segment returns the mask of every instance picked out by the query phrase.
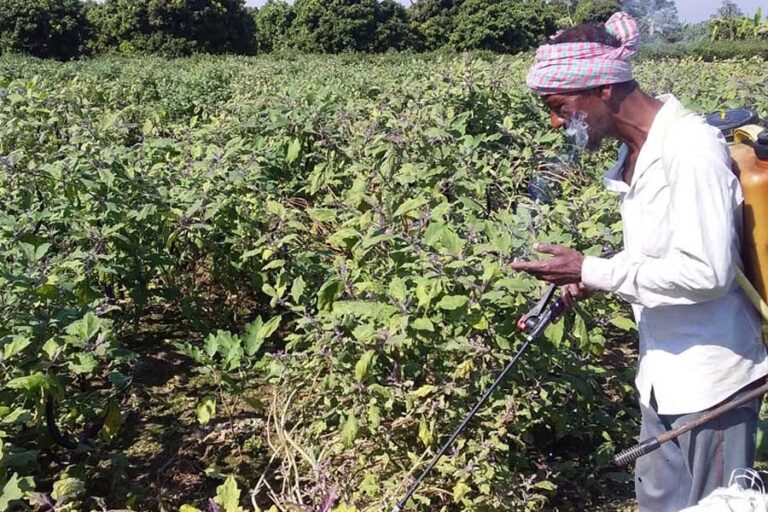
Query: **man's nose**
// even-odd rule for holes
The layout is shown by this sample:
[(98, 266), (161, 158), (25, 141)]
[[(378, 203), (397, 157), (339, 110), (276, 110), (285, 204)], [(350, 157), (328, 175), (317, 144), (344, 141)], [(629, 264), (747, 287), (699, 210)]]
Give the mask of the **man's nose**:
[(551, 127), (554, 129), (559, 129), (563, 127), (566, 123), (564, 119), (557, 115), (555, 112), (551, 111), (550, 114), (550, 119)]

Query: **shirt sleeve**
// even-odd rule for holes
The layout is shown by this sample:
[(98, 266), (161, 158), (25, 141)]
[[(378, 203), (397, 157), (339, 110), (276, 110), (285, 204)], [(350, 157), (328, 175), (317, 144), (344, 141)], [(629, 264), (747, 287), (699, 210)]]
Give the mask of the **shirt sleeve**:
[(730, 161), (724, 148), (722, 154), (716, 151), (703, 151), (699, 146), (698, 151), (678, 151), (667, 164), (667, 176), (670, 188), (669, 218), (671, 234), (669, 249), (662, 257), (654, 258), (622, 252), (609, 259), (586, 257), (582, 269), (582, 280), (587, 287), (615, 292), (629, 302), (650, 308), (667, 305), (686, 305), (713, 300), (726, 294), (733, 281), (738, 257), (733, 248), (738, 246), (736, 209), (740, 207), (741, 197), (736, 180), (729, 167)]

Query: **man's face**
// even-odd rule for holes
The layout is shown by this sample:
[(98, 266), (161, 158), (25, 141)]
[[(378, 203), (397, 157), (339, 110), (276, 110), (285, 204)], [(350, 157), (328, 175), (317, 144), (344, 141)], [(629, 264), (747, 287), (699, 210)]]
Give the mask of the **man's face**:
[[(568, 135), (575, 138), (577, 145), (583, 145), (588, 151), (594, 151), (599, 148), (604, 138), (612, 134), (609, 112), (604, 102), (601, 98), (599, 88), (575, 93), (543, 95), (542, 99), (550, 112), (550, 121), (553, 129), (559, 129), (565, 128)], [(584, 141), (579, 144), (580, 140)]]

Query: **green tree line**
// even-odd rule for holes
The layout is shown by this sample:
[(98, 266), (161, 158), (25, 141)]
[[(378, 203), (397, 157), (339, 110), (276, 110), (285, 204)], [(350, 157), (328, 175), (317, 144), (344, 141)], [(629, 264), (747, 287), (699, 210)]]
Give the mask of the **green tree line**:
[(319, 53), (333, 53), (345, 51), (380, 52), (391, 50), (433, 50), (444, 47), (460, 50), (483, 49), (501, 52), (515, 52), (528, 49), (564, 24), (563, 13), (573, 11), (577, 18), (585, 19), (616, 11), (618, 2), (583, 0), (576, 5), (564, 1), (523, 0), (416, 0), (409, 9), (392, 0), (297, 0), (292, 4), (279, 0), (271, 0), (260, 9), (246, 7), (243, 0), (105, 0), (101, 2), (74, 0), (0, 0), (0, 51), (63, 59), (102, 53), (144, 53), (177, 56), (201, 52), (214, 53), (250, 54), (288, 49)]
[[(530, 49), (558, 29), (582, 22), (602, 22), (622, 7), (636, 17), (645, 38), (674, 41), (686, 38), (672, 0), (490, 0), (413, 0), (408, 8), (393, 0), (296, 0), (292, 5), (282, 0), (270, 0), (259, 9), (246, 6), (242, 0), (10, 0), (0, 0), (0, 53), (12, 52), (62, 60), (104, 53), (135, 53), (179, 56), (201, 53), (250, 55), (264, 52), (291, 50), (314, 53), (363, 52), (382, 52), (396, 50), (430, 51), (444, 48), (463, 51), (479, 49), (512, 54)], [(715, 38), (765, 37), (766, 32), (760, 22), (745, 17), (736, 9), (725, 9), (731, 0), (724, 0), (723, 15), (711, 21)]]

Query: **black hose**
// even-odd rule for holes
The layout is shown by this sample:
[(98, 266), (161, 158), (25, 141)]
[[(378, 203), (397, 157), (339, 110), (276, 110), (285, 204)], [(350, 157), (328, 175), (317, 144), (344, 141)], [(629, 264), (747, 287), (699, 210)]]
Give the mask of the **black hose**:
[(106, 412), (84, 430), (77, 443), (60, 429), (56, 421), (56, 400), (51, 396), (46, 398), (45, 411), (45, 418), (47, 429), (51, 437), (56, 444), (70, 450), (75, 450), (81, 446), (93, 447), (92, 441), (97, 437), (104, 425), (106, 420)]

